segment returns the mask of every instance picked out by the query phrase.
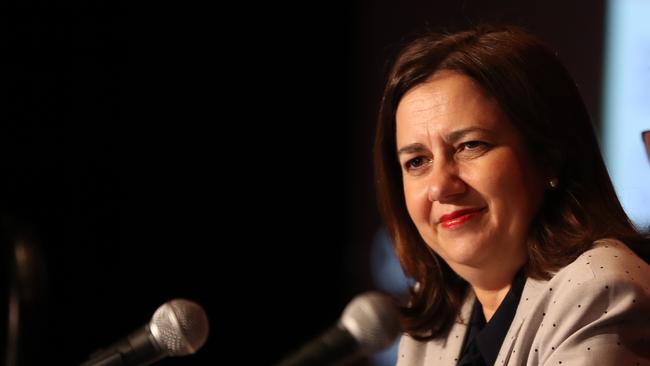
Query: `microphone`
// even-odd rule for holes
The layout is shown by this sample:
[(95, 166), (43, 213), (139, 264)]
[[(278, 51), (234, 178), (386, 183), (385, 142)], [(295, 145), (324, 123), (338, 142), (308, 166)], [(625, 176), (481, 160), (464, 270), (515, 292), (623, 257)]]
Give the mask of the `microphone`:
[(343, 365), (348, 364), (362, 357), (381, 350), (391, 345), (400, 331), (398, 310), (395, 301), (388, 296), (377, 292), (368, 292), (357, 296), (346, 306), (340, 319), (336, 324), (317, 338), (304, 346), (296, 353), (282, 360), (277, 366), (320, 366)]
[(106, 349), (93, 353), (88, 360), (80, 366), (140, 366), (149, 365), (168, 356), (182, 356), (194, 353), (206, 342), (209, 330), (207, 316), (201, 305), (185, 299), (174, 299), (163, 304), (155, 311), (150, 322)]

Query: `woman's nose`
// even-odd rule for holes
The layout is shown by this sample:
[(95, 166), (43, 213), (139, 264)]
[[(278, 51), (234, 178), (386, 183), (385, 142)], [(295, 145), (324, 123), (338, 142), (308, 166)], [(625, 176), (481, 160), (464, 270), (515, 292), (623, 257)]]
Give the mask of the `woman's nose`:
[(428, 190), (428, 197), (431, 202), (438, 201), (443, 203), (452, 200), (457, 196), (465, 192), (467, 188), (466, 184), (459, 176), (457, 168), (454, 164), (439, 161), (434, 163), (433, 171), (431, 173)]

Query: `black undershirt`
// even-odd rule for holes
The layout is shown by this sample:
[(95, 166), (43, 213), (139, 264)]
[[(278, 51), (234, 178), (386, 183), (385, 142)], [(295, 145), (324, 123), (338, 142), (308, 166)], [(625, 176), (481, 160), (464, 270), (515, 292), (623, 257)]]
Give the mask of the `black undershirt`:
[(515, 277), (508, 293), (488, 323), (486, 323), (481, 303), (477, 299), (474, 304), (469, 324), (468, 329), (462, 349), (458, 366), (483, 366), (494, 365), (496, 358), (516, 312), (521, 296), (525, 282), (525, 277), (522, 270)]

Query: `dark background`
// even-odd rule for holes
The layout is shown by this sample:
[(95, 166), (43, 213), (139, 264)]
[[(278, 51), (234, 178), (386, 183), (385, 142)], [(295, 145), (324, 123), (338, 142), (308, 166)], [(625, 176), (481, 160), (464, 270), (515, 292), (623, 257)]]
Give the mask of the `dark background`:
[(2, 124), (0, 147), (5, 283), (10, 287), (12, 250), (19, 242), (28, 244), (31, 275), (21, 283), (22, 331), (20, 365), (81, 363), (90, 353), (146, 323), (157, 307), (171, 298), (186, 297), (204, 305), (212, 326), (208, 343), (194, 356), (160, 362), (169, 365), (242, 364), (271, 364), (330, 326), (353, 295), (372, 288), (367, 255), (379, 222), (374, 201), (371, 156), (372, 130), (387, 64), (401, 42), (424, 29), (445, 30), (489, 20), (519, 24), (544, 37), (557, 51), (577, 80), (594, 119), (598, 122), (605, 8), (602, 1), (549, 1), (538, 4), (479, 0), (452, 2), (328, 2), (305, 5), (251, 5), (218, 9), (136, 8), (113, 2), (59, 4), (34, 2), (3, 11)]

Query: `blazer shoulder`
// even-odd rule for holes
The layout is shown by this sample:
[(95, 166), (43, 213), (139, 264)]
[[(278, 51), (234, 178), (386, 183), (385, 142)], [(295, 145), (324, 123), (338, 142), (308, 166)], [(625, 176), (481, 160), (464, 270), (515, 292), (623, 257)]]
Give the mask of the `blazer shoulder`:
[(596, 242), (592, 248), (581, 255), (573, 262), (555, 274), (551, 280), (537, 286), (539, 294), (523, 322), (522, 328), (518, 335), (519, 343), (515, 345), (516, 354), (522, 353), (538, 364), (553, 365), (561, 363), (570, 365), (603, 364), (633, 364), (641, 357), (650, 357), (646, 341), (649, 337), (650, 318), (647, 313), (650, 308), (650, 266), (623, 243), (612, 239), (604, 239)]
[(583, 253), (571, 263), (556, 273), (552, 282), (568, 283), (570, 282), (587, 284), (590, 282), (611, 282), (635, 284), (648, 289), (647, 278), (650, 278), (650, 265), (640, 258), (628, 247), (621, 241), (614, 239), (602, 239), (595, 242), (592, 248)]
[[(561, 270), (546, 284), (545, 295), (541, 299), (543, 311), (548, 313), (563, 314), (564, 320), (573, 319), (579, 323), (591, 319), (614, 316), (617, 312), (621, 315), (630, 311), (635, 312), (641, 308), (650, 309), (650, 284), (648, 280), (650, 276), (650, 266), (640, 258), (622, 242), (610, 239), (597, 241), (593, 248), (583, 253), (572, 263)], [(582, 315), (588, 310), (590, 315), (586, 317)]]

